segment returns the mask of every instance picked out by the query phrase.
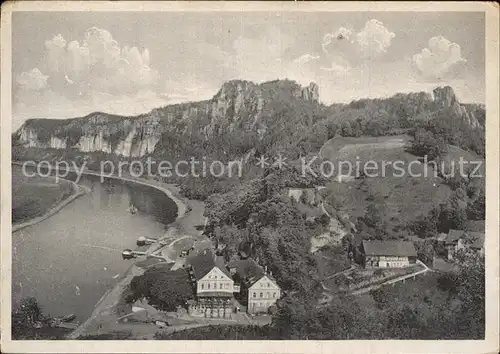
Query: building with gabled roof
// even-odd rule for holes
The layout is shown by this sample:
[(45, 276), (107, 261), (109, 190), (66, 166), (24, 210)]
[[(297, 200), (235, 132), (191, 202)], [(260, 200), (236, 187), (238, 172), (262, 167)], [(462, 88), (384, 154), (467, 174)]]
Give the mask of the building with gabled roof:
[(361, 247), (361, 252), (363, 256), (363, 262), (365, 267), (370, 268), (400, 268), (409, 266), (416, 263), (417, 255), (413, 242), (407, 241), (390, 240), (386, 241), (374, 240), (363, 240)]
[(281, 290), (276, 281), (272, 276), (255, 261), (250, 258), (245, 259), (235, 259), (230, 262), (228, 266), (235, 282), (240, 283), (241, 287), (241, 294), (247, 303), (247, 312), (251, 314), (263, 313), (267, 313), (270, 307), (275, 304), (277, 300), (281, 297)]
[(194, 316), (213, 317), (230, 317), (232, 310), (232, 302), (234, 287), (234, 282), (230, 274), (224, 265), (223, 259), (215, 256), (211, 249), (207, 249), (196, 253), (191, 253), (187, 260), (188, 264), (188, 270), (196, 290), (196, 301), (189, 304), (189, 313)]
[(444, 244), (447, 251), (447, 255), (449, 260), (453, 259), (456, 252), (463, 249), (470, 249), (475, 251), (484, 256), (484, 251), (485, 233), (481, 232), (462, 230), (450, 229), (447, 235), (444, 239)]

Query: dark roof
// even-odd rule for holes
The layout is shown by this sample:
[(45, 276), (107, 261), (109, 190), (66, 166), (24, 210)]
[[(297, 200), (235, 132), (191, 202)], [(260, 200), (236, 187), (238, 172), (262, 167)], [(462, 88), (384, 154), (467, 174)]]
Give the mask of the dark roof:
[(224, 264), (223, 257), (216, 257), (210, 248), (202, 251), (191, 253), (188, 259), (188, 264), (192, 267), (196, 280), (200, 280), (202, 278), (207, 274), (216, 266), (226, 275), (231, 279), (231, 276)]
[(446, 240), (446, 244), (452, 244), (456, 243), (460, 239), (470, 242), (470, 246), (473, 248), (479, 248), (477, 249), (483, 248), (484, 244), (485, 236), (485, 232), (477, 232), (462, 230), (457, 230), (451, 229), (448, 234)]
[(475, 232), (467, 231), (466, 234), (466, 238), (470, 240), (472, 243), (471, 242), (471, 247), (475, 248), (480, 249), (484, 247), (485, 237), (485, 233), (479, 232)]
[(215, 259), (214, 255), (211, 250), (205, 250), (198, 253), (192, 253), (188, 259), (188, 264), (192, 267), (196, 280), (200, 279), (208, 273), (215, 265)]
[(480, 232), (484, 232), (485, 230), (485, 220), (471, 220), (467, 221), (465, 228), (467, 231)]
[(224, 292), (219, 292), (216, 291), (212, 292), (202, 292), (197, 294), (197, 297), (201, 298), (204, 297), (225, 297), (232, 298), (233, 294), (232, 293)]
[(231, 279), (231, 275), (225, 266), (224, 257), (220, 256), (219, 256), (215, 258), (215, 265), (227, 276)]
[(368, 241), (364, 240), (363, 245), (364, 253), (367, 255), (373, 255), (396, 256), (417, 256), (416, 251), (413, 242), (407, 241), (380, 241), (376, 240)]
[(465, 232), (464, 230), (460, 230), (450, 229), (446, 238), (445, 243), (448, 244), (452, 244), (458, 242), (459, 239), (463, 238)]
[(265, 270), (254, 260), (250, 258), (244, 259), (232, 260), (229, 265), (230, 268), (236, 268), (235, 277), (239, 278), (248, 287), (250, 287), (263, 277), (265, 275), (271, 280), (277, 284), (276, 280), (269, 274), (266, 274)]

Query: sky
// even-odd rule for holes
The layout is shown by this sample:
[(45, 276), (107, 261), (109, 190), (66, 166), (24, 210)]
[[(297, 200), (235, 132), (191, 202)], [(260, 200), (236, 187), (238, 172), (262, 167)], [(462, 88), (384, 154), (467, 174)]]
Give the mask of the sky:
[(329, 12), (201, 13), (141, 12), (14, 12), (13, 17), (12, 61), (13, 75), (13, 130), (29, 118), (66, 118), (82, 116), (97, 111), (126, 115), (145, 113), (156, 107), (180, 102), (210, 99), (224, 82), (234, 79), (250, 80), (257, 83), (287, 78), (304, 85), (318, 83), (321, 103), (349, 102), (360, 98), (387, 97), (399, 92), (431, 91), (438, 86), (451, 85), (462, 102), (485, 103), (485, 25), (483, 13), (445, 12)]

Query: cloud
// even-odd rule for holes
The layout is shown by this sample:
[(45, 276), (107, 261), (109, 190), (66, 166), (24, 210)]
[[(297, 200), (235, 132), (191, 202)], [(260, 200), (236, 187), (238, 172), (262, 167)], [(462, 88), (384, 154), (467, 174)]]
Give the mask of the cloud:
[(35, 68), (28, 72), (22, 72), (17, 78), (17, 82), (23, 89), (32, 90), (42, 90), (47, 86), (47, 82), (48, 76), (42, 74), (38, 68)]
[(305, 54), (293, 60), (293, 62), (299, 64), (303, 64), (312, 61), (320, 59), (320, 56), (318, 55)]
[(364, 26), (357, 34), (354, 30), (344, 27), (340, 27), (335, 31), (324, 35), (322, 41), (322, 47), (324, 54), (328, 61), (337, 62), (347, 62), (350, 66), (355, 67), (366, 61), (371, 61), (383, 55), (391, 45), (391, 41), (396, 35), (386, 28), (383, 23), (375, 19), (372, 19), (365, 22)]
[(374, 58), (386, 52), (391, 44), (391, 40), (395, 37), (394, 33), (389, 31), (379, 20), (371, 19), (365, 23), (364, 28), (360, 32), (356, 34), (356, 42), (365, 58)]
[(329, 46), (333, 43), (346, 43), (353, 44), (353, 40), (351, 39), (353, 31), (349, 29), (344, 27), (340, 27), (338, 30), (332, 33), (328, 33), (324, 35), (322, 43), (322, 48), (324, 52), (328, 54), (329, 52)]
[(120, 45), (107, 30), (93, 27), (85, 31), (81, 38), (68, 41), (60, 33), (43, 42), (45, 50), (44, 56), (39, 59), (39, 66), (46, 75), (36, 68), (28, 72), (24, 72), (17, 76), (17, 86), (14, 91), (13, 99), (15, 119), (26, 119), (34, 116), (59, 118), (83, 115), (97, 110), (126, 115), (144, 113), (155, 107), (166, 103), (165, 99), (156, 94), (153, 90), (157, 80), (158, 72), (151, 67), (151, 57), (148, 48), (140, 49), (134, 46)]
[(430, 39), (428, 44), (428, 48), (425, 48), (419, 53), (414, 54), (411, 59), (412, 67), (413, 71), (421, 78), (426, 81), (435, 82), (444, 81), (448, 81), (458, 77), (463, 74), (467, 60), (461, 56), (461, 49), (459, 45), (450, 41), (442, 36), (437, 36)]
[(157, 72), (150, 67), (150, 54), (147, 48), (141, 51), (136, 47), (121, 46), (108, 31), (96, 27), (92, 27), (85, 31), (82, 41), (74, 40), (68, 43), (61, 34), (55, 35), (52, 39), (45, 41), (46, 57), (46, 65), (48, 69), (50, 87), (55, 91), (72, 96), (80, 96), (91, 95), (93, 91), (110, 93), (116, 95), (137, 93), (142, 90), (149, 89), (156, 79)]

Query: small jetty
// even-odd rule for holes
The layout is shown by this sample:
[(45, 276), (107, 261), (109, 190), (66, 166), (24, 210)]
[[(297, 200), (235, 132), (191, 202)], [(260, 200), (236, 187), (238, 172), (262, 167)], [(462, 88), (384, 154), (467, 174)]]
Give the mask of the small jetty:
[(56, 317), (50, 320), (49, 325), (49, 326), (53, 327), (71, 329), (75, 329), (79, 326), (79, 322), (71, 322), (76, 318), (76, 314), (69, 314), (61, 317)]
[(137, 246), (151, 245), (151, 244), (159, 242), (157, 238), (149, 238), (141, 236), (137, 240)]
[(130, 249), (126, 249), (122, 251), (122, 258), (125, 259), (131, 259), (136, 258), (139, 256), (146, 255), (147, 253), (143, 251), (132, 250)]

